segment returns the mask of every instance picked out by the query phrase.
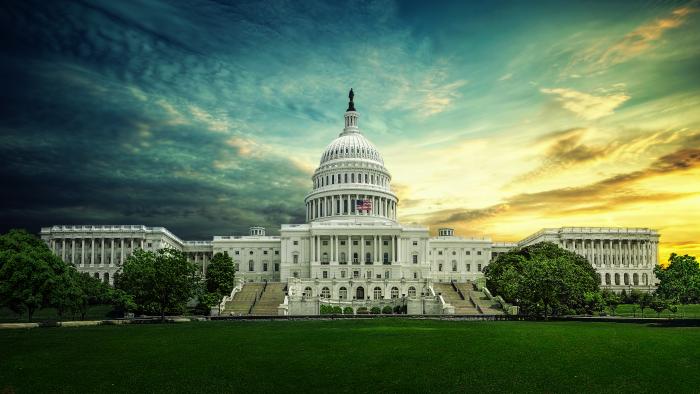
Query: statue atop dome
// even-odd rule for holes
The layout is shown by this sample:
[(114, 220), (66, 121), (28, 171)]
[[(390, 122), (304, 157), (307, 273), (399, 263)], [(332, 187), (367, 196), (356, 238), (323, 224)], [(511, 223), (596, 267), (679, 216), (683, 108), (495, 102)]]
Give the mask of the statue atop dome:
[(347, 111), (356, 111), (354, 105), (353, 99), (354, 97), (354, 93), (352, 88), (351, 88), (348, 95), (349, 99), (349, 105)]

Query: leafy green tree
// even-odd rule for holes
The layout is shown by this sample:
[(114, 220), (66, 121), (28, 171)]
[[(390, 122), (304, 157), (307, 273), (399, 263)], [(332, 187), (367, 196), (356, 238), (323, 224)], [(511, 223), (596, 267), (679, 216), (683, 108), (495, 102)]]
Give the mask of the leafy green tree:
[(207, 267), (206, 278), (205, 280), (207, 293), (220, 294), (219, 300), (225, 295), (229, 295), (234, 287), (235, 267), (232, 258), (228, 254), (218, 253), (213, 256)]
[(604, 289), (601, 293), (604, 301), (607, 306), (611, 311), (614, 317), (617, 308), (620, 303), (622, 303), (622, 300), (620, 296), (614, 292), (608, 289)]
[[(650, 307), (651, 306), (652, 298), (651, 294), (647, 292), (640, 292), (639, 296), (637, 298), (637, 304), (641, 310), (642, 316), (643, 318), (644, 316), (644, 311), (645, 309)], [(634, 294), (634, 289), (633, 292)]]
[(6, 306), (19, 315), (26, 313), (30, 322), (35, 311), (48, 305), (52, 294), (56, 294), (55, 288), (61, 284), (56, 276), (64, 271), (65, 263), (51, 252), (47, 246), (40, 239), (24, 230), (14, 229), (0, 236), (0, 304)]
[(102, 281), (93, 277), (88, 273), (82, 272), (84, 273), (77, 273), (74, 277), (74, 281), (76, 285), (80, 290), (74, 304), (74, 311), (80, 314), (81, 320), (84, 320), (88, 310), (91, 306), (109, 303), (114, 303), (114, 298), (110, 296), (112, 291), (109, 286)]
[(661, 312), (664, 310), (669, 308), (669, 302), (658, 294), (654, 294), (651, 298), (649, 305), (649, 307), (655, 311), (656, 311), (657, 315), (657, 317), (660, 317)]
[(596, 291), (594, 292), (588, 292), (584, 293), (584, 297), (586, 312), (591, 315), (595, 312), (603, 312), (606, 306), (606, 303), (601, 292)]
[(156, 311), (164, 320), (166, 312), (182, 312), (188, 300), (192, 298), (197, 292), (199, 281), (196, 275), (196, 267), (193, 263), (189, 262), (183, 253), (173, 249), (161, 249), (156, 252), (137, 249), (124, 263), (118, 286), (127, 294), (131, 296), (134, 302), (141, 311), (147, 312)]
[(598, 277), (595, 271), (584, 257), (563, 249), (552, 243), (544, 242), (502, 254), (484, 270), (487, 287), (494, 293), (500, 295), (508, 302), (519, 306), (522, 313), (535, 316), (563, 315), (573, 313), (584, 313), (586, 309), (585, 294), (599, 292)]
[(49, 305), (55, 308), (58, 314), (59, 318), (62, 318), (66, 312), (75, 312), (79, 311), (82, 297), (83, 297), (83, 291), (78, 280), (79, 273), (72, 267), (65, 266), (64, 272), (56, 273), (54, 285), (49, 296)]
[(700, 265), (694, 256), (684, 255), (682, 256), (672, 253), (669, 259), (669, 264), (665, 267), (658, 265), (655, 267), (654, 272), (659, 281), (657, 292), (664, 298), (677, 300), (682, 304), (695, 303), (700, 302)]

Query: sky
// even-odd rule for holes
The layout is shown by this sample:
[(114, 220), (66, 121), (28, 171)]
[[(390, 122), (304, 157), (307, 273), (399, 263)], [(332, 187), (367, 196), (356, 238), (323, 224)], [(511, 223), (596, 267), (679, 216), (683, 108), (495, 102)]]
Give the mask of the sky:
[(58, 224), (141, 224), (166, 227), (184, 239), (210, 239), (214, 235), (245, 234), (250, 225), (265, 225), (274, 234), (281, 224), (304, 222), (304, 197), (312, 187), (311, 176), (325, 147), (341, 132), (349, 87), (353, 87), (362, 132), (378, 147), (392, 176), (392, 189), (399, 195), (399, 221), (427, 225), (434, 234), (438, 227), (453, 227), (461, 236), (489, 236), (495, 241), (516, 241), (544, 227), (578, 226), (649, 227), (661, 232), (661, 261), (671, 253), (700, 255), (700, 3), (696, 1), (513, 1), (456, 2), (365, 1), (165, 2), (155, 1), (11, 1), (0, 4), (1, 85), (0, 93), (0, 205), (0, 232), (17, 226), (38, 232), (40, 227)]

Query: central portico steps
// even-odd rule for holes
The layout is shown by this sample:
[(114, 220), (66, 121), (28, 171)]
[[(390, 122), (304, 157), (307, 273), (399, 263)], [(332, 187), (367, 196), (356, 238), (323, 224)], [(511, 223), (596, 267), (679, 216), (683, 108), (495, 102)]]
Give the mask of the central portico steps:
[[(433, 288), (436, 292), (441, 294), (446, 303), (451, 304), (454, 308), (455, 315), (504, 314), (497, 302), (488, 299), (484, 293), (476, 290), (471, 282), (459, 283), (455, 282), (453, 287), (453, 283), (434, 283)], [(457, 290), (458, 288), (464, 297), (464, 300)]]
[(277, 307), (284, 302), (286, 283), (245, 283), (240, 291), (235, 294), (232, 300), (226, 303), (222, 315), (278, 315)]

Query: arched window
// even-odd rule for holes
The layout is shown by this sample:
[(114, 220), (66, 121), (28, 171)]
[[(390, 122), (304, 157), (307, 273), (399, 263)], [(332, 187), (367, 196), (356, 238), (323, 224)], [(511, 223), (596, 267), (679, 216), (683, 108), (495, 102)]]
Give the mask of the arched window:
[(600, 273), (597, 274), (599, 284), (602, 284), (602, 277)]
[(365, 258), (365, 262), (367, 263), (371, 263), (372, 261), (371, 253), (369, 252), (367, 252)]
[(347, 298), (347, 290), (345, 287), (341, 287), (339, 290), (339, 299), (342, 300), (346, 300)]
[(411, 297), (415, 297), (416, 295), (416, 288), (412, 286), (408, 288), (408, 296)]
[(605, 283), (606, 285), (610, 285), (611, 283), (611, 278), (609, 273), (606, 273), (605, 276)]
[(624, 283), (625, 285), (629, 285), (630, 284), (629, 281), (629, 275), (628, 273), (624, 273)]
[(364, 300), (364, 288), (360, 286), (356, 290), (356, 299), (359, 300)]
[(253, 260), (249, 260), (249, 271), (254, 271), (254, 262)]
[(620, 277), (619, 273), (615, 273), (615, 285), (620, 285)]
[(643, 285), (648, 285), (648, 277), (646, 273), (643, 273), (642, 275), (642, 279)]
[(312, 289), (311, 287), (307, 287), (304, 289), (303, 296), (303, 297), (307, 298), (312, 297), (313, 294)]
[(327, 287), (323, 287), (321, 292), (321, 296), (322, 298), (329, 299), (330, 297), (330, 289)]
[(373, 291), (374, 300), (375, 299), (381, 299), (382, 297), (382, 291), (380, 287), (375, 287)]
[(109, 284), (109, 274), (107, 271), (103, 276), (103, 280), (105, 284)]
[(634, 273), (633, 276), (633, 285), (639, 285), (639, 277), (638, 273)]
[(392, 287), (391, 292), (391, 298), (393, 299), (397, 299), (399, 296), (399, 289), (396, 287)]
[(384, 263), (388, 263), (389, 261), (389, 257), (388, 252), (384, 252), (383, 255), (383, 261)]
[(94, 278), (99, 279), (100, 279), (100, 275), (99, 272), (95, 272), (94, 274)]
[(353, 263), (359, 263), (358, 253), (353, 253)]

